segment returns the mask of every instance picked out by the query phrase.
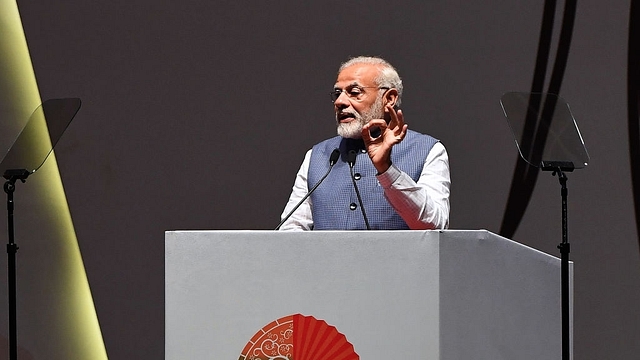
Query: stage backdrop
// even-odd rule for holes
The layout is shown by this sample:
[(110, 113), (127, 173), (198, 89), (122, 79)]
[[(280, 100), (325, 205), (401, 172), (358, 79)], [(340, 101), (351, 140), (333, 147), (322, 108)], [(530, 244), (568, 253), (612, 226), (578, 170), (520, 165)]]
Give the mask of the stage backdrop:
[[(353, 55), (380, 55), (394, 64), (405, 82), (403, 109), (408, 127), (440, 138), (450, 152), (452, 184), (451, 229), (486, 229), (554, 255), (561, 240), (559, 179), (547, 173), (525, 175), (498, 100), (505, 91), (557, 90), (571, 105), (592, 159), (587, 168), (569, 174), (569, 237), (575, 268), (575, 357), (580, 359), (633, 358), (640, 352), (640, 261), (631, 165), (639, 162), (632, 156), (628, 125), (639, 121), (628, 115), (628, 79), (639, 63), (628, 61), (631, 13), (631, 1), (580, 1), (574, 9), (571, 1), (518, 1), (490, 0), (481, 2), (403, 1), (340, 2), (336, 1), (137, 1), (22, 1), (18, 3), (41, 98), (80, 97), (84, 105), (55, 152), (107, 353), (111, 359), (161, 359), (164, 355), (164, 231), (172, 229), (270, 229), (276, 226), (306, 149), (336, 133), (328, 92), (334, 83), (338, 64)], [(44, 237), (39, 215), (24, 207), (16, 221), (21, 246), (18, 262), (37, 261), (43, 250), (29, 246), (31, 239)], [(37, 172), (20, 190), (21, 200), (42, 195), (33, 189), (47, 178)], [(36, 276), (31, 268), (23, 267), (20, 276)], [(3, 93), (1, 101), (12, 102), (11, 94)]]

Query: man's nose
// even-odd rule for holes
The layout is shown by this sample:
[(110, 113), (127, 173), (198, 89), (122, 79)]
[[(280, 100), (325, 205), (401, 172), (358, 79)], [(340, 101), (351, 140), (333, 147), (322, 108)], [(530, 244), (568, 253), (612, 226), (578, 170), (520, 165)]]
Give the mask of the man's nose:
[(350, 106), (350, 102), (348, 96), (343, 92), (342, 91), (336, 100), (335, 99), (334, 106), (339, 109), (343, 109), (348, 107)]

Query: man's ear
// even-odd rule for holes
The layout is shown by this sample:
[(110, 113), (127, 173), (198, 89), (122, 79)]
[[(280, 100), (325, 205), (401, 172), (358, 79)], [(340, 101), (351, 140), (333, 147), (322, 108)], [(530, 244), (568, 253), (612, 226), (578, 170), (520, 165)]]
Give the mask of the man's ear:
[(398, 93), (397, 89), (393, 88), (391, 88), (386, 91), (383, 98), (384, 100), (384, 105), (390, 105), (395, 108), (397, 107), (396, 105), (398, 98)]

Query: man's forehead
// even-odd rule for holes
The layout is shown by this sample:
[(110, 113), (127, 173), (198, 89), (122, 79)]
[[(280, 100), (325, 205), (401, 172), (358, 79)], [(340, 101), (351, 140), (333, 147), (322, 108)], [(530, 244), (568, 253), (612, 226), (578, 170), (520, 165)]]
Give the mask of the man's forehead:
[(375, 80), (378, 75), (379, 71), (375, 65), (367, 64), (354, 64), (344, 69), (339, 73), (336, 81), (336, 85), (346, 86), (353, 85), (367, 86), (371, 86), (375, 85)]

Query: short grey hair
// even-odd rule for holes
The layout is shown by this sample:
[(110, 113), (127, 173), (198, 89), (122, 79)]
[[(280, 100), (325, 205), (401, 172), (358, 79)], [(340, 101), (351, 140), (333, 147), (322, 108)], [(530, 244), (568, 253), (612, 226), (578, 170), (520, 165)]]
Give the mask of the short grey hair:
[(352, 58), (341, 64), (338, 73), (350, 66), (358, 64), (363, 64), (378, 66), (380, 70), (378, 77), (374, 80), (379, 87), (384, 87), (395, 88), (398, 93), (398, 97), (396, 103), (399, 106), (401, 102), (403, 87), (402, 81), (395, 68), (387, 61), (379, 57), (362, 56)]

